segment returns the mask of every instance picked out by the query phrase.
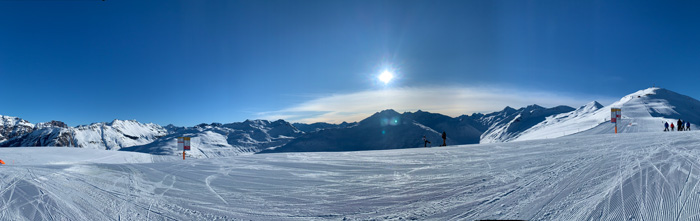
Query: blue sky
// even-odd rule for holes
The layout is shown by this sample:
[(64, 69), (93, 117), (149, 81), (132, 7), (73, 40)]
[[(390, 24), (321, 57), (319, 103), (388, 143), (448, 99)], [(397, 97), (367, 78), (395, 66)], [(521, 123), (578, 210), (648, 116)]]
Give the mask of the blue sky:
[[(693, 84), (700, 81), (700, 3), (692, 1), (464, 1), (363, 1), (174, 1), (85, 0), (81, 1), (0, 1), (0, 81), (4, 92), (0, 104), (0, 114), (21, 117), (34, 123), (59, 119), (72, 126), (121, 119), (134, 119), (144, 122), (190, 126), (203, 122), (233, 122), (259, 118), (282, 118), (299, 122), (358, 120), (384, 108), (406, 111), (424, 110), (455, 115), (501, 110), (506, 105), (518, 107), (533, 103), (548, 106), (560, 104), (579, 106), (593, 100), (606, 104), (627, 94), (656, 85), (700, 99), (700, 88)], [(375, 79), (384, 70), (395, 72), (395, 80), (385, 85)]]

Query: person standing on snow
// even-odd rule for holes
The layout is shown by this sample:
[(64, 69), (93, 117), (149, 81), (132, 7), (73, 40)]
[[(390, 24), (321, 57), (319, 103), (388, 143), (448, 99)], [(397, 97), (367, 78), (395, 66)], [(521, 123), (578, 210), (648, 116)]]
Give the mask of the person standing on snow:
[(446, 146), (446, 133), (447, 132), (443, 131), (442, 136), (443, 142), (442, 146)]
[(690, 131), (690, 123), (688, 122), (686, 122), (686, 130), (689, 131)]
[(674, 125), (672, 122), (670, 126), (672, 132), (673, 130), (674, 132)]
[(431, 142), (427, 140), (426, 136), (424, 134), (423, 139), (424, 143), (424, 147), (427, 147), (427, 144), (430, 143), (431, 143)]
[(665, 126), (664, 132), (665, 131), (669, 131), (669, 126), (668, 122), (665, 122), (664, 126)]
[(678, 131), (682, 131), (683, 129), (683, 123), (680, 118), (677, 122), (676, 126), (678, 127), (677, 130)]

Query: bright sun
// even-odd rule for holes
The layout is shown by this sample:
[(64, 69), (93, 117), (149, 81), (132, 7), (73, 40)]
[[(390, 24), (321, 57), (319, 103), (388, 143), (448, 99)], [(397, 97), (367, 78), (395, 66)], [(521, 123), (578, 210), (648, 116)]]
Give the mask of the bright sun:
[(394, 75), (390, 72), (386, 70), (378, 77), (380, 81), (384, 82), (386, 84), (392, 80), (393, 76)]

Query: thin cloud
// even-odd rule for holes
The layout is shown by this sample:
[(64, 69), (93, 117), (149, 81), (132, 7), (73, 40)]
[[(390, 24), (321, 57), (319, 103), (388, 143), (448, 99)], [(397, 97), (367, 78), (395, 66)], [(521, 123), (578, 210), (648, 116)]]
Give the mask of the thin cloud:
[[(352, 122), (361, 120), (376, 112), (387, 109), (393, 109), (399, 112), (420, 110), (444, 114), (453, 117), (465, 114), (480, 113), (488, 113), (501, 110), (507, 106), (517, 108), (535, 104), (546, 107), (565, 105), (576, 107), (583, 105), (596, 99), (581, 97), (574, 97), (541, 91), (523, 91), (512, 89), (475, 88), (459, 87), (420, 87), (418, 88), (400, 88), (380, 90), (373, 90), (344, 94), (336, 94), (310, 100), (294, 106), (280, 110), (257, 113), (260, 118), (273, 120), (278, 119), (283, 119), (294, 122), (312, 123), (319, 122), (339, 123), (343, 121)], [(610, 98), (597, 99), (602, 103), (613, 102)]]

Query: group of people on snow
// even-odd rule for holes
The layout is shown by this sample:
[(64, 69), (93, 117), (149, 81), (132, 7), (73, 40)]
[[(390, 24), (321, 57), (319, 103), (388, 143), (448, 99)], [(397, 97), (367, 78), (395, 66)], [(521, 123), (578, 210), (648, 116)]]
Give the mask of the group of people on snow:
[[(447, 146), (446, 143), (446, 133), (444, 130), (442, 134), (443, 144), (439, 146)], [(432, 143), (428, 140), (427, 139), (425, 135), (423, 136), (424, 146), (425, 147), (427, 147), (427, 144)]]
[(673, 122), (669, 125), (668, 121), (664, 123), (665, 128), (664, 131), (669, 131), (669, 127), (670, 127), (670, 131), (674, 131), (674, 127), (675, 129), (677, 126), (677, 131), (690, 131), (691, 129), (690, 122), (686, 121), (682, 121), (680, 118), (676, 123), (675, 126)]

